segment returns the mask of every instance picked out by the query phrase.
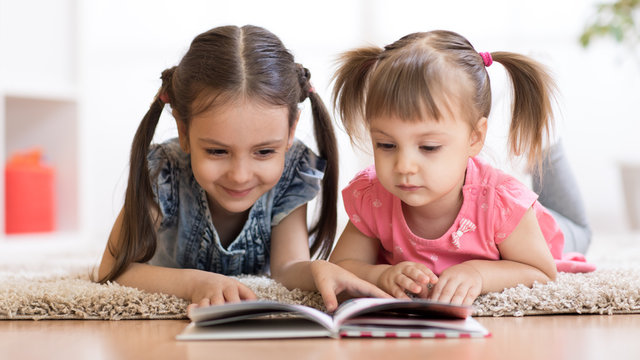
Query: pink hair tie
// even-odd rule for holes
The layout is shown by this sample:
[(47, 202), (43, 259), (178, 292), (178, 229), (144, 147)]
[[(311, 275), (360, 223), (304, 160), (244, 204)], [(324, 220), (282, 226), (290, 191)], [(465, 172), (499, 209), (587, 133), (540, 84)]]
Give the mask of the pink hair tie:
[(488, 52), (479, 52), (479, 55), (482, 57), (485, 67), (489, 67), (493, 62), (493, 60), (491, 54)]
[(164, 92), (160, 94), (159, 97), (162, 102), (166, 104), (170, 103), (169, 97), (167, 93), (165, 92)]

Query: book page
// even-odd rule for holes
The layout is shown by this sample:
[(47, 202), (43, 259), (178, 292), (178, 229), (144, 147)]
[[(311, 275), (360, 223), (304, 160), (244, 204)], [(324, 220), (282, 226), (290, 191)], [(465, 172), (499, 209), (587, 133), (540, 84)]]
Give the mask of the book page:
[(396, 299), (366, 298), (359, 298), (345, 301), (336, 311), (334, 315), (334, 323), (337, 328), (348, 319), (364, 315), (371, 316), (375, 313), (380, 312), (394, 313), (396, 318), (406, 318), (410, 317), (425, 318), (453, 318), (464, 319), (471, 315), (472, 307), (454, 305), (446, 303), (442, 303), (421, 299), (408, 300)]
[(181, 333), (176, 336), (176, 340), (227, 340), (250, 339), (271, 339), (294, 338), (337, 337), (337, 334), (333, 334), (323, 326), (303, 318), (278, 318), (274, 319), (251, 319), (211, 326), (197, 326), (196, 323), (190, 323)]
[(431, 328), (445, 330), (450, 330), (470, 333), (487, 334), (488, 332), (481, 324), (471, 317), (463, 319), (427, 319), (390, 317), (359, 317), (352, 319), (348, 319), (343, 322), (343, 328), (348, 327), (355, 328), (361, 330), (367, 330), (368, 328), (397, 328), (399, 327), (407, 329), (427, 329)]
[(195, 308), (190, 312), (189, 317), (198, 326), (207, 326), (227, 323), (275, 314), (294, 314), (319, 324), (326, 329), (334, 330), (333, 321), (331, 316), (316, 309), (307, 306), (258, 300), (259, 301), (247, 301), (236, 303), (229, 303), (221, 305)]

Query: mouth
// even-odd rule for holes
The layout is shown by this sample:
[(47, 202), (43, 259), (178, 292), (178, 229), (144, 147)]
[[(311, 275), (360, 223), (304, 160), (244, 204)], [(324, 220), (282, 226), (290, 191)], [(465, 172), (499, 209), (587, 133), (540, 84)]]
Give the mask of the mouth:
[(237, 198), (241, 198), (249, 194), (253, 188), (243, 189), (237, 189), (239, 190), (223, 187), (226, 193), (232, 197)]
[(400, 184), (395, 186), (402, 191), (409, 191), (407, 192), (415, 191), (419, 190), (421, 187), (416, 185), (406, 184)]

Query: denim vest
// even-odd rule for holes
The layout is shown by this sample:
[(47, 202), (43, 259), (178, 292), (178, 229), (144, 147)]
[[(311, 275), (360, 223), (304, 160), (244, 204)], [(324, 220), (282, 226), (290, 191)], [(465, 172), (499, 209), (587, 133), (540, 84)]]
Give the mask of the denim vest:
[(270, 252), (271, 228), (276, 225), (296, 208), (312, 200), (318, 193), (326, 164), (325, 160), (318, 157), (300, 141), (296, 140), (285, 156), (285, 164), (283, 173), (278, 183), (271, 189), (260, 197), (250, 209), (247, 221), (238, 236), (225, 249), (221, 244), (219, 237), (212, 221), (205, 192), (195, 179), (191, 167), (190, 156), (181, 150), (177, 137), (161, 144), (152, 145), (148, 156), (149, 168), (152, 179), (152, 188), (162, 216), (161, 223), (157, 233), (157, 246), (155, 254), (149, 263), (154, 265), (177, 268), (192, 268), (228, 275), (268, 273)]

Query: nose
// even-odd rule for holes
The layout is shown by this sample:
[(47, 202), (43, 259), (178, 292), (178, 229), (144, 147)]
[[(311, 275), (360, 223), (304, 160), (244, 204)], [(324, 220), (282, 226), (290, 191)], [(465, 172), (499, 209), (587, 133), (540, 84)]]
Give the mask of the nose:
[(229, 179), (238, 184), (242, 184), (247, 182), (251, 179), (252, 173), (252, 168), (250, 162), (246, 159), (242, 157), (235, 157), (231, 163), (227, 175)]
[(402, 150), (397, 153), (395, 164), (395, 171), (400, 174), (413, 174), (417, 172), (417, 160), (414, 155), (410, 151), (406, 150)]

